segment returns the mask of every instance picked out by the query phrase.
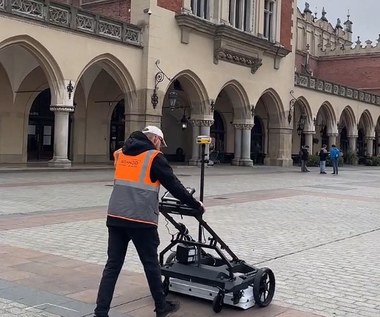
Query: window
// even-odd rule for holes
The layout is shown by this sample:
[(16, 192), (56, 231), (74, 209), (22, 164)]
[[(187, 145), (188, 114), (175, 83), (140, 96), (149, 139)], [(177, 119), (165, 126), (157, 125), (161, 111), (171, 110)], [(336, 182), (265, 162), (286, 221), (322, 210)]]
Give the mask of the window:
[(197, 16), (204, 19), (208, 19), (210, 18), (209, 5), (210, 0), (191, 0), (191, 3), (192, 13)]
[(275, 0), (265, 0), (264, 5), (264, 32), (263, 34), (265, 38), (274, 43), (275, 39)]
[(253, 18), (253, 0), (229, 0), (229, 21), (232, 26), (246, 32), (252, 32)]

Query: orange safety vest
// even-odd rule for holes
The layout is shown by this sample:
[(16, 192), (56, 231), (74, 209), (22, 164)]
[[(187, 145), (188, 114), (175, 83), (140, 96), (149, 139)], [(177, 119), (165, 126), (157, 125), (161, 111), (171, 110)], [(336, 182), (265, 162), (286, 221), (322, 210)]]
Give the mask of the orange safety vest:
[(116, 163), (113, 190), (110, 199), (108, 209), (108, 216), (119, 218), (131, 221), (157, 225), (159, 212), (158, 207), (158, 197), (160, 186), (160, 181), (152, 182), (150, 178), (150, 173), (152, 165), (153, 159), (161, 152), (157, 150), (150, 150), (135, 156), (125, 155), (120, 150)]

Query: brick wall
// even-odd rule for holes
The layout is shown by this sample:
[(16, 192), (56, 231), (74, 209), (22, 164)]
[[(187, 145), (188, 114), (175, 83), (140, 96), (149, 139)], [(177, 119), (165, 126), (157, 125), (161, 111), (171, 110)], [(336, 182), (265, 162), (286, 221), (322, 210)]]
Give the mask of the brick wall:
[(318, 61), (318, 66), (314, 74), (316, 77), (349, 86), (366, 90), (373, 93), (379, 93), (380, 89), (380, 56), (369, 56), (336, 58), (334, 59), (323, 59)]
[[(295, 63), (296, 71), (300, 73), (303, 73), (306, 62), (306, 54), (304, 54), (296, 53), (295, 58)], [(315, 76), (315, 72), (318, 66), (318, 62), (314, 57), (310, 56), (309, 59), (309, 70), (313, 72)]]
[(294, 0), (283, 0), (281, 4), (281, 24), (280, 41), (283, 46), (288, 50), (292, 50), (291, 40), (292, 38), (293, 15), (293, 4)]
[[(97, 3), (91, 3), (83, 4), (82, 7), (84, 9), (100, 15), (106, 16), (125, 22), (130, 22), (130, 13), (129, 9), (131, 8), (131, 0), (112, 0), (110, 1), (104, 1)], [(73, 0), (78, 1), (80, 0)]]
[(161, 7), (174, 12), (179, 13), (181, 12), (182, 4), (183, 0), (157, 0), (157, 5)]

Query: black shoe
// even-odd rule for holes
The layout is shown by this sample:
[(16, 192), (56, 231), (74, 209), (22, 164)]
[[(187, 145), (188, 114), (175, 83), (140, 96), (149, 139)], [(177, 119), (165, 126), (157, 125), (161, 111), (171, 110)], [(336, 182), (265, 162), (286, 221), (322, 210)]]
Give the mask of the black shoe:
[(334, 174), (336, 173), (332, 173), (330, 174)]
[(326, 172), (321, 172), (321, 174), (326, 174)]
[(178, 310), (180, 306), (179, 302), (175, 301), (166, 301), (165, 308), (162, 310), (156, 310), (156, 317), (162, 317), (171, 316), (171, 314), (177, 311), (179, 311)]

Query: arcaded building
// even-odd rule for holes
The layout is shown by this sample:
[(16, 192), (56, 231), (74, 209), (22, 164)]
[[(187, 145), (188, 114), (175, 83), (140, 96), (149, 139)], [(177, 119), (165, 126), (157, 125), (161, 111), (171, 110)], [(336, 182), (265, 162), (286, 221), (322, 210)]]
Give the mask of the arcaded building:
[[(163, 150), (169, 160), (197, 164), (200, 158), (195, 138), (201, 134), (212, 135), (213, 143), (208, 151), (212, 158), (222, 162), (246, 166), (257, 164), (289, 166), (301, 144), (308, 144), (314, 153), (324, 143), (340, 145), (344, 151), (362, 149), (368, 155), (378, 154), (377, 144), (380, 98), (375, 84), (359, 87), (363, 80), (356, 82), (346, 79), (342, 62), (350, 59), (365, 60), (368, 54), (377, 57), (377, 48), (369, 42), (366, 48), (352, 48), (352, 21), (332, 25), (323, 14), (319, 20), (306, 8), (300, 12), (293, 0), (139, 0), (52, 2), (37, 0), (0, 0), (0, 163), (48, 162), (51, 166), (69, 166), (73, 163), (107, 163), (128, 134), (149, 124), (161, 125), (169, 146)], [(354, 62), (352, 66), (362, 73), (365, 62)], [(341, 67), (342, 75), (337, 78), (331, 67)]]

